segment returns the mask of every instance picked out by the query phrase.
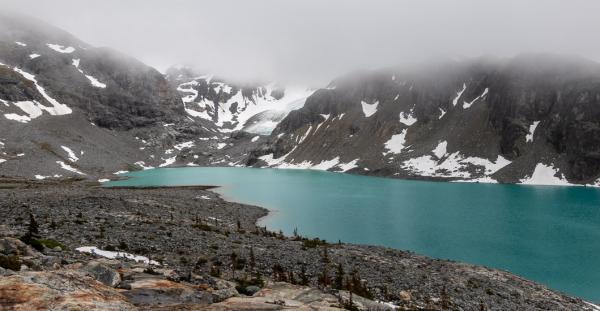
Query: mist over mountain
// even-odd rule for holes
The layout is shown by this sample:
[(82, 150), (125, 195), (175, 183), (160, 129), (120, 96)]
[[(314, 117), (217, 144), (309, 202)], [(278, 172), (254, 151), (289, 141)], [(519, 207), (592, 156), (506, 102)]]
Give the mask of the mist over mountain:
[(310, 1), (179, 1), (175, 4), (165, 1), (120, 1), (112, 0), (84, 3), (74, 0), (41, 1), (29, 0), (2, 0), (3, 10), (11, 10), (34, 16), (64, 29), (95, 46), (108, 46), (137, 58), (163, 72), (176, 63), (202, 72), (217, 74), (230, 80), (273, 80), (322, 87), (335, 77), (359, 69), (373, 69), (446, 57), (471, 58), (488, 54), (503, 57), (512, 57), (521, 53), (560, 53), (575, 54), (600, 61), (600, 43), (594, 40), (599, 2), (578, 0), (565, 3), (559, 0), (522, 2), (517, 0), (484, 2), (475, 0), (443, 1), (400, 1), (378, 0), (366, 3), (356, 0)]

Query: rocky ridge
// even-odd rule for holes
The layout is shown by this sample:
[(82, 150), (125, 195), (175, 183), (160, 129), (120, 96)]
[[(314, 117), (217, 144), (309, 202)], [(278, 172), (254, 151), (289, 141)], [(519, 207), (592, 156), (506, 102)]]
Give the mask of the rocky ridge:
[(578, 184), (599, 185), (600, 169), (597, 155), (600, 105), (600, 64), (573, 56), (551, 55), (521, 55), (511, 59), (483, 59), (459, 61), (444, 61), (416, 66), (349, 74), (333, 81), (328, 88), (319, 90), (308, 98), (304, 107), (292, 112), (277, 126), (269, 140), (248, 157), (247, 164), (257, 166), (309, 168), (402, 178), (422, 178), (454, 181), (524, 183), (557, 185)]

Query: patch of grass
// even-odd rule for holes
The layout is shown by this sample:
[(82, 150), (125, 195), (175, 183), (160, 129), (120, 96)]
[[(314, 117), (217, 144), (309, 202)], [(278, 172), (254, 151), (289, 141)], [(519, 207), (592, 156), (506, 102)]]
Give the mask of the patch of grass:
[(59, 247), (64, 250), (66, 249), (65, 245), (55, 240), (51, 239), (39, 239), (38, 241), (43, 245), (48, 248), (52, 249), (58, 246)]
[(318, 238), (313, 238), (315, 239), (304, 239), (302, 245), (305, 248), (315, 248), (319, 246), (325, 246), (329, 244), (324, 240), (322, 240)]
[(35, 249), (39, 251), (43, 251), (44, 247), (44, 246), (39, 240), (32, 237), (31, 235), (27, 234), (23, 236), (20, 239), (22, 242), (29, 245)]

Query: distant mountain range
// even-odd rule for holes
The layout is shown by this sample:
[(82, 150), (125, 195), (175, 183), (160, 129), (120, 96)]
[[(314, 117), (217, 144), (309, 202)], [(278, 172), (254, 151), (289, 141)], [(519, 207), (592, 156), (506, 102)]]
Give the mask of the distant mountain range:
[(110, 49), (93, 47), (59, 29), (29, 18), (0, 15), (0, 175), (45, 178), (76, 175), (97, 179), (109, 179), (117, 172), (168, 166), (245, 166), (316, 169), (391, 177), (459, 181), (549, 184), (577, 184), (600, 185), (600, 64), (571, 56), (533, 54), (507, 59), (485, 58), (461, 61), (448, 60), (404, 67), (351, 73), (334, 80), (325, 88), (314, 91), (302, 86), (283, 86), (276, 83), (239, 83), (183, 67), (173, 67), (164, 75), (137, 60)]
[(370, 175), (462, 181), (549, 184), (583, 183), (597, 185), (600, 172), (600, 64), (568, 55), (519, 55), (512, 59), (480, 59), (468, 61), (447, 61), (410, 67), (355, 73), (337, 79), (326, 89), (316, 91), (301, 109), (291, 112), (275, 129), (268, 143), (254, 152), (247, 164), (259, 166), (313, 168), (352, 172)]

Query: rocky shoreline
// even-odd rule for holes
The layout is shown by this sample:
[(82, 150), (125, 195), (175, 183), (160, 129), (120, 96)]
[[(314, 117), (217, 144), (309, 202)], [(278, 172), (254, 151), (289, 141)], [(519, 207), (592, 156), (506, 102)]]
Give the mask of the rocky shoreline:
[[(345, 309), (380, 310), (396, 308), (403, 310), (596, 310), (594, 306), (506, 272), (483, 267), (425, 257), (409, 252), (380, 247), (327, 242), (316, 239), (305, 239), (299, 234), (289, 237), (256, 226), (258, 220), (269, 212), (262, 208), (224, 201), (207, 187), (131, 188), (107, 189), (96, 183), (83, 180), (55, 180), (33, 181), (21, 179), (0, 178), (0, 211), (4, 219), (0, 229), (0, 310), (54, 309), (127, 310), (143, 309), (178, 310), (218, 310)], [(146, 261), (138, 262), (120, 257), (108, 258), (76, 250), (82, 247), (97, 247), (106, 256), (133, 254)]]

